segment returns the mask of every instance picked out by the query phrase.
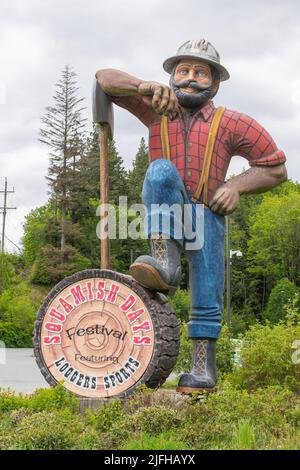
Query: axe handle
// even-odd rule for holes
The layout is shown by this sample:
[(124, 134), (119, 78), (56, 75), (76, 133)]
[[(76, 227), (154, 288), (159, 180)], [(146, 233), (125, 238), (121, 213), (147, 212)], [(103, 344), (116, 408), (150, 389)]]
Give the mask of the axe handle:
[[(106, 122), (100, 125), (99, 132), (99, 139), (100, 161), (100, 194), (101, 204), (108, 204), (109, 200), (109, 165), (108, 152), (109, 130), (109, 126)], [(110, 241), (108, 237), (107, 238), (101, 237), (100, 246), (100, 257), (101, 269), (110, 269)], [(105, 226), (101, 228), (104, 230)]]

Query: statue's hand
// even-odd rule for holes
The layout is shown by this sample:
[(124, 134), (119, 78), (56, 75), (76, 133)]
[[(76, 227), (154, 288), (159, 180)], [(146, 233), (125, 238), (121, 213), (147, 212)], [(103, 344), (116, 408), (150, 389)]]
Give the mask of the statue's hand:
[(157, 82), (142, 82), (138, 88), (138, 93), (144, 96), (146, 102), (152, 106), (156, 113), (168, 116), (173, 119), (177, 116), (178, 112), (178, 102), (175, 94), (173, 90), (169, 87), (165, 85), (161, 84)]
[(233, 186), (227, 183), (218, 188), (209, 204), (210, 209), (214, 212), (221, 215), (228, 215), (232, 213), (238, 207), (240, 199), (240, 194), (238, 190)]

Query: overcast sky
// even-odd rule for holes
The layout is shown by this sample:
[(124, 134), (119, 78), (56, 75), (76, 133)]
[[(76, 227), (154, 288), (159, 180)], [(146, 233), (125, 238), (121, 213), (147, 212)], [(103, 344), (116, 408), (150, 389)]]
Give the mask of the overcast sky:
[[(95, 70), (106, 67), (119, 68), (143, 79), (168, 82), (169, 76), (162, 70), (162, 61), (175, 53), (178, 47), (188, 39), (207, 38), (221, 54), (221, 61), (231, 73), (231, 79), (222, 84), (214, 103), (249, 114), (266, 127), (280, 148), (286, 152), (289, 177), (294, 180), (300, 180), (299, 152), (300, 146), (300, 6), (299, 0), (253, 0), (249, 1), (221, 0), (147, 0), (106, 1), (96, 0), (77, 1), (73, 0), (1, 0), (0, 15), (0, 188), (4, 187), (4, 176), (8, 177), (9, 186), (15, 188), (15, 194), (9, 196), (9, 206), (17, 206), (17, 211), (10, 211), (7, 220), (7, 237), (19, 245), (25, 215), (33, 208), (44, 204), (47, 199), (47, 187), (45, 179), (48, 165), (47, 149), (37, 142), (40, 119), (46, 106), (51, 105), (55, 85), (65, 64), (71, 65), (77, 73), (81, 96), (86, 96), (87, 116), (91, 114), (91, 86)], [(115, 137), (119, 151), (129, 169), (142, 136), (147, 137), (146, 128), (124, 110), (115, 109)], [(228, 174), (237, 173), (248, 166), (245, 159), (234, 157)], [(13, 245), (7, 240), (7, 248), (12, 249)]]

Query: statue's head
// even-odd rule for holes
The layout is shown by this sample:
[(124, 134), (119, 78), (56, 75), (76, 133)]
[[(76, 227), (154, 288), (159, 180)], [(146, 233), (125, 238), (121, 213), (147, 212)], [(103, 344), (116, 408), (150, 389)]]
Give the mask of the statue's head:
[(229, 73), (220, 63), (220, 57), (217, 51), (208, 41), (202, 39), (194, 41), (188, 41), (179, 48), (176, 55), (171, 57), (164, 62), (163, 66), (166, 71), (171, 74), (170, 81), (170, 85), (174, 90), (180, 104), (184, 107), (193, 108), (201, 106), (215, 96), (219, 88), (220, 81), (229, 80)]

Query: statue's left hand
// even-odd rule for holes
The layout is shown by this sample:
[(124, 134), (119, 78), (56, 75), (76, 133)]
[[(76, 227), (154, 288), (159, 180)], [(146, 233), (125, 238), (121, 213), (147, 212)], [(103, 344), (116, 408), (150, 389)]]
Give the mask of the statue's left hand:
[(210, 209), (214, 212), (220, 215), (228, 215), (232, 213), (238, 207), (240, 199), (240, 195), (238, 190), (234, 187), (227, 183), (218, 188), (209, 204)]

